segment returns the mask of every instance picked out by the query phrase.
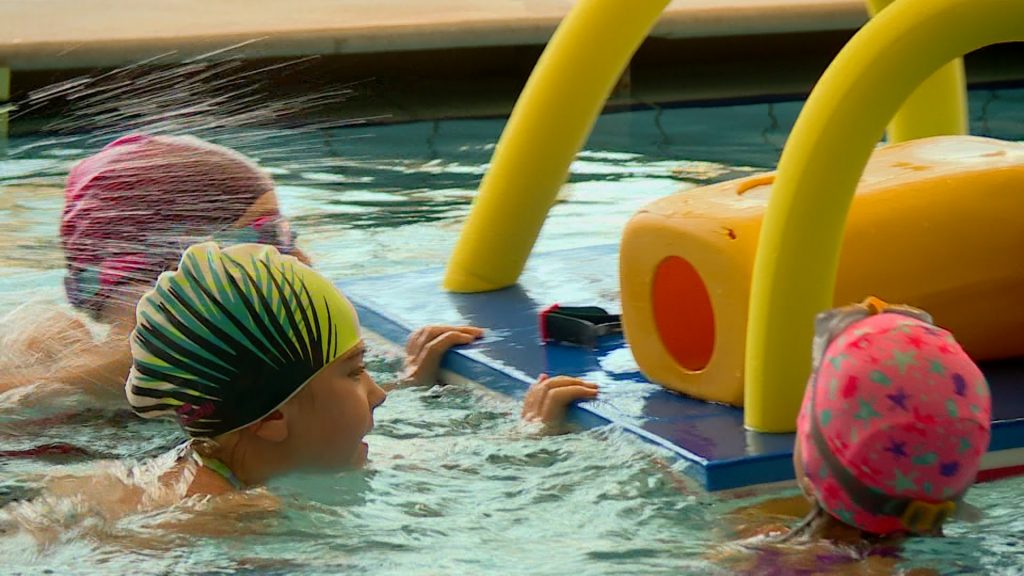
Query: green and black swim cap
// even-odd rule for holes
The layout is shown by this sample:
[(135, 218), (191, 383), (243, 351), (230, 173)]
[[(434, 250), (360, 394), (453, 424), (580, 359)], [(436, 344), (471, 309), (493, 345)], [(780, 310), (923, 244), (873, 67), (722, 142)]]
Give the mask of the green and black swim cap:
[(174, 417), (191, 437), (209, 438), (239, 429), (267, 416), (295, 394), (325, 366), (354, 347), (361, 340), (357, 315), (351, 304), (331, 282), (292, 256), (283, 256), (273, 247), (246, 243), (222, 249), (210, 241), (186, 249), (177, 270), (161, 274), (154, 289), (144, 295), (137, 306), (137, 325), (131, 337), (133, 364), (126, 386), (127, 399), (136, 413), (145, 418)]

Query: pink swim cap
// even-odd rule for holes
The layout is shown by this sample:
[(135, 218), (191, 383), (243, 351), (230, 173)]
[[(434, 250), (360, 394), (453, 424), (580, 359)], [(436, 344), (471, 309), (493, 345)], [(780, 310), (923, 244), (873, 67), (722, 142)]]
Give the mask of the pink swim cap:
[(926, 532), (942, 522), (973, 483), (990, 439), (991, 408), (989, 390), (983, 374), (948, 332), (917, 319), (894, 313), (881, 313), (856, 322), (831, 342), (805, 394), (798, 422), (797, 439), (802, 467), (822, 508), (845, 523), (870, 533)]
[[(221, 233), (239, 234), (233, 226), (261, 196), (274, 190), (273, 182), (256, 164), (238, 152), (188, 136), (153, 136), (137, 134), (120, 138), (73, 167), (68, 176), (60, 233), (68, 268), (64, 286), (71, 305), (94, 314), (117, 292), (118, 287), (128, 283), (153, 284), (160, 273), (177, 263), (186, 247), (195, 242), (214, 238)], [(287, 254), (292, 239), (277, 213), (257, 220), (236, 242), (248, 241), (273, 244)]]

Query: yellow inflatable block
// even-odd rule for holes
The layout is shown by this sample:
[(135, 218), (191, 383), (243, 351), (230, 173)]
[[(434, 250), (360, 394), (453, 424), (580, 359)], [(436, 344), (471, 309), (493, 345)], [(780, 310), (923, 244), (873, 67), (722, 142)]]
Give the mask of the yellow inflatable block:
[[(858, 186), (846, 228), (835, 294), (835, 304), (856, 302), (871, 294), (889, 302), (910, 304), (931, 312), (939, 324), (951, 330), (975, 359), (992, 359), (1024, 355), (1024, 229), (1019, 220), (1024, 208), (1024, 144), (964, 136), (944, 136), (891, 145), (875, 151)], [(671, 389), (703, 399), (737, 405), (743, 402), (743, 362), (754, 255), (774, 174), (765, 174), (679, 193), (653, 203), (632, 217), (623, 235), (620, 269), (624, 329), (636, 360), (647, 377)]]

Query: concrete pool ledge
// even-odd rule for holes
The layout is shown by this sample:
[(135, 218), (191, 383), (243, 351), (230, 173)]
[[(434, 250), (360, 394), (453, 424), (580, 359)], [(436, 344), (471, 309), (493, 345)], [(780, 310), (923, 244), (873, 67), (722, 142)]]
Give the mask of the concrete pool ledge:
[[(397, 52), (544, 44), (573, 4), (570, 0), (355, 0), (228, 0), (216, 3), (197, 0), (167, 0), (159, 2), (139, 2), (135, 0), (51, 0), (44, 2), (0, 1), (4, 24), (0, 36), (0, 64), (16, 71), (120, 66), (167, 54), (161, 62), (180, 62), (232, 46), (233, 57), (258, 58)], [(671, 39), (783, 34), (857, 29), (868, 18), (862, 0), (676, 0), (669, 5), (653, 32), (653, 37)]]

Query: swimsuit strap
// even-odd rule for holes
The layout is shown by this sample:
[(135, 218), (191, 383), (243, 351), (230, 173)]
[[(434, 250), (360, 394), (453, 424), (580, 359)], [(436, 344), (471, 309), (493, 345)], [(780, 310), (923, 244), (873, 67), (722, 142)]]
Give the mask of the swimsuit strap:
[(807, 531), (811, 528), (815, 521), (824, 516), (825, 511), (816, 500), (811, 511), (795, 526), (787, 533), (769, 539), (769, 542), (776, 543), (784, 543), (789, 542), (798, 537), (805, 535)]
[(191, 458), (197, 465), (204, 467), (216, 473), (226, 480), (231, 486), (237, 490), (245, 490), (246, 486), (223, 462), (215, 458), (201, 455), (194, 447), (191, 441), (183, 446), (187, 453), (187, 457)]

